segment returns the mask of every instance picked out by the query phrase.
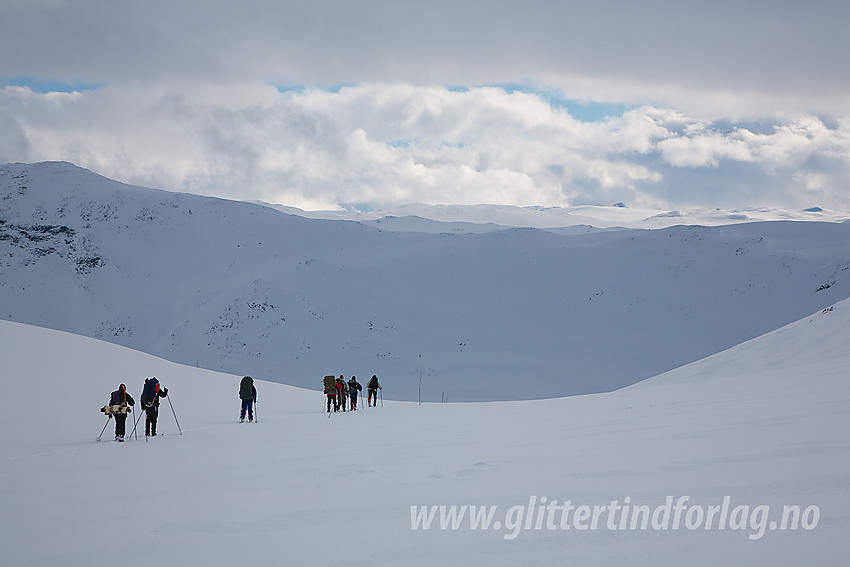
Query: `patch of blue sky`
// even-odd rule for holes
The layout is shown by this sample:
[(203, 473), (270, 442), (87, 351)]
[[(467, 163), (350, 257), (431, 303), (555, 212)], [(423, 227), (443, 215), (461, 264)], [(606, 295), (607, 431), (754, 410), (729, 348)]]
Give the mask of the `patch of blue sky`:
[(623, 103), (605, 103), (592, 101), (562, 100), (548, 99), (544, 97), (552, 106), (564, 108), (570, 113), (570, 115), (583, 122), (603, 122), (608, 119), (623, 116), (626, 112), (638, 108), (638, 105), (630, 105)]
[(333, 94), (337, 94), (344, 88), (356, 86), (356, 83), (339, 83), (341, 84), (327, 85), (292, 85), (274, 84), (273, 86), (282, 94), (294, 93), (295, 94), (302, 94), (313, 89), (320, 91)]
[[(400, 149), (408, 148), (416, 146), (420, 144), (421, 140), (417, 138), (402, 138), (400, 139), (392, 140), (385, 143), (388, 147)], [(455, 142), (446, 140), (442, 140), (437, 147), (439, 149), (446, 148), (461, 149), (468, 145), (464, 142)]]
[(393, 140), (386, 143), (387, 147), (398, 148), (406, 148), (416, 144), (418, 139), (412, 138), (403, 138), (401, 139)]
[(302, 85), (279, 85), (275, 84), (274, 86), (280, 94), (287, 94), (291, 93), (296, 94), (303, 94), (307, 88), (306, 86)]
[(65, 93), (89, 91), (101, 89), (107, 85), (104, 83), (92, 83), (80, 81), (75, 81), (71, 82), (53, 79), (47, 79), (29, 76), (20, 76), (0, 79), (0, 83), (4, 86), (9, 86), (26, 87), (35, 92), (41, 93), (60, 92)]

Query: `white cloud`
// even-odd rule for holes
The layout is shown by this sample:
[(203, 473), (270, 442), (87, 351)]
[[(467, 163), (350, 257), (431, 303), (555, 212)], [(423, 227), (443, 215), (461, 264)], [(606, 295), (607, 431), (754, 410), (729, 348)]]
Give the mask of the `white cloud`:
[[(820, 120), (811, 116), (800, 116), (792, 122), (774, 125), (772, 134), (756, 133), (742, 127), (737, 128), (727, 134), (703, 124), (694, 124), (685, 128), (684, 135), (669, 138), (659, 142), (657, 147), (666, 162), (677, 167), (717, 167), (726, 160), (758, 163), (768, 175), (776, 175), (804, 167), (814, 155), (830, 161), (846, 173), (850, 166), (850, 131), (842, 120), (837, 128), (830, 129)], [(826, 179), (823, 173), (810, 172), (814, 178)], [(802, 178), (802, 172), (791, 172), (791, 178)]]
[(264, 84), (214, 88), (209, 85), (146, 91), (109, 86), (88, 92), (39, 94), (22, 87), (0, 89), (0, 121), (9, 126), (0, 130), (0, 161), (68, 160), (111, 177), (136, 184), (243, 199), (260, 199), (307, 208), (327, 208), (353, 205), (374, 207), (408, 202), (543, 205), (627, 202), (645, 205), (674, 206), (685, 197), (689, 204), (714, 205), (720, 193), (712, 187), (689, 187), (686, 196), (676, 184), (679, 170), (712, 171), (713, 184), (739, 183), (742, 165), (755, 185), (732, 206), (797, 205), (816, 199), (822, 207), (850, 209), (846, 188), (850, 163), (850, 127), (841, 119), (831, 128), (815, 117), (804, 115), (755, 131), (742, 126), (716, 125), (667, 108), (645, 106), (599, 122), (583, 122), (538, 95), (489, 87), (450, 90), (442, 87), (401, 84), (364, 84), (328, 91), (315, 88), (283, 92)]
[(664, 158), (669, 164), (679, 167), (718, 167), (722, 159), (732, 159), (740, 161), (753, 161), (753, 156), (744, 142), (723, 135), (716, 133), (701, 134), (693, 136), (685, 136), (666, 139), (658, 144), (658, 148)]

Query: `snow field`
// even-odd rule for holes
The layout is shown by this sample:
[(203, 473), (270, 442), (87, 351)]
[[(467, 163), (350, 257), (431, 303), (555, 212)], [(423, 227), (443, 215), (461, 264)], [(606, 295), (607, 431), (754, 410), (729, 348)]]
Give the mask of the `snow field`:
[[(718, 565), (843, 565), (848, 551), (850, 443), (846, 439), (850, 417), (850, 350), (845, 342), (850, 325), (850, 302), (846, 302), (719, 354), (613, 393), (534, 401), (422, 405), (384, 400), (385, 406), (326, 417), (319, 380), (332, 369), (318, 370), (313, 391), (257, 380), (259, 424), (238, 424), (238, 377), (196, 369), (92, 339), (4, 321), (0, 323), (5, 392), (23, 391), (2, 400), (2, 517), (4, 563), (11, 565), (89, 565), (107, 555), (125, 565), (174, 564), (230, 565), (247, 562), (257, 565)], [(603, 515), (596, 529), (535, 529), (539, 515), (513, 539), (506, 539), (509, 509), (542, 499), (590, 507), (625, 501), (657, 508), (670, 496), (707, 509), (730, 497), (733, 506), (769, 506), (772, 522), (786, 505), (817, 506), (821, 516), (813, 530), (766, 530), (758, 540), (750, 523), (741, 528), (610, 530)], [(137, 399), (145, 376), (155, 375), (167, 386), (184, 434), (179, 437), (167, 400), (162, 401), (158, 438), (123, 443), (93, 442), (105, 420), (98, 411), (121, 381)], [(494, 517), (503, 529), (439, 529), (439, 520), (428, 529), (411, 529), (411, 506), (498, 506)]]

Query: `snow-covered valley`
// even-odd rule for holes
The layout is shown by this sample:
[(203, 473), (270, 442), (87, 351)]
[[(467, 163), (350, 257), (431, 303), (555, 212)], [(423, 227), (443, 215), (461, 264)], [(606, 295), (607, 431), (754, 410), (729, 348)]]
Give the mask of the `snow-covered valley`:
[[(460, 401), (533, 399), (613, 390), (721, 351), (850, 297), (850, 224), (830, 212), (771, 213), (771, 218), (818, 219), (822, 222), (765, 222), (712, 226), (671, 226), (655, 229), (597, 229), (587, 226), (553, 227), (559, 211), (481, 207), (476, 209), (416, 208), (407, 212), (443, 214), (444, 221), (413, 217), (383, 218), (388, 230), (351, 221), (305, 218), (258, 205), (128, 186), (65, 163), (0, 165), (0, 318), (95, 337), (189, 365), (307, 387), (329, 373), (381, 376), (388, 398), (406, 400), (422, 399)], [(599, 226), (634, 225), (646, 213), (616, 207), (579, 211), (585, 219), (609, 215)], [(461, 217), (494, 223), (489, 225), (458, 223)], [(519, 226), (495, 231), (509, 220)], [(652, 215), (675, 223), (681, 217)]]

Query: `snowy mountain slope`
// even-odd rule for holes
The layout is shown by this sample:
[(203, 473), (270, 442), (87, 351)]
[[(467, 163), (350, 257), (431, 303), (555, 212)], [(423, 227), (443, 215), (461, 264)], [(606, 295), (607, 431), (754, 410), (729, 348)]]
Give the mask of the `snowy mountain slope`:
[(424, 399), (434, 401), (446, 396), (452, 401), (538, 398), (613, 390), (738, 344), (850, 296), (850, 223), (773, 222), (714, 227), (679, 226), (661, 230), (594, 231), (559, 234), (531, 229), (514, 229), (478, 234), (435, 234), (383, 231), (352, 222), (306, 219), (253, 204), (126, 186), (61, 162), (0, 167), (0, 317), (103, 339), (182, 363), (312, 387), (316, 376), (332, 373), (381, 376), (393, 385), (385, 393), (394, 399), (417, 400), (420, 375)]
[[(586, 565), (673, 566), (846, 564), (850, 515), (850, 447), (845, 436), (850, 424), (850, 352), (846, 340), (850, 327), (850, 300), (717, 355), (613, 393), (534, 401), (466, 404), (423, 404), (385, 401), (385, 406), (326, 417), (316, 375), (314, 391), (258, 381), (259, 424), (237, 424), (239, 378), (179, 365), (93, 339), (0, 320), (4, 392), (27, 391), (0, 400), (0, 498), (4, 564), (22, 566), (87, 566), (107, 559), (126, 565), (370, 565)], [(122, 380), (137, 398), (144, 377), (154, 374), (167, 386), (184, 435), (180, 436), (167, 404), (160, 412), (160, 436), (148, 442), (93, 442), (105, 421), (97, 410)], [(428, 530), (411, 518), (411, 506), (495, 506), (487, 526), (471, 527), (467, 516), (453, 528), (440, 529), (439, 512)], [(646, 506), (659, 520), (619, 529), (620, 511), (601, 511), (595, 528), (578, 509), (610, 506)], [(784, 506), (797, 506), (805, 516), (795, 529), (781, 529)], [(575, 506), (563, 529), (560, 514), (551, 523), (544, 503)], [(672, 505), (686, 505), (674, 524)], [(715, 506), (712, 522), (696, 520)], [(726, 497), (729, 503), (724, 520), (719, 517)]]

